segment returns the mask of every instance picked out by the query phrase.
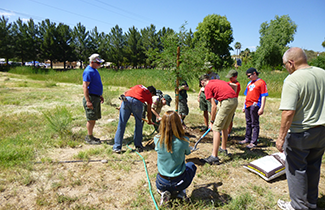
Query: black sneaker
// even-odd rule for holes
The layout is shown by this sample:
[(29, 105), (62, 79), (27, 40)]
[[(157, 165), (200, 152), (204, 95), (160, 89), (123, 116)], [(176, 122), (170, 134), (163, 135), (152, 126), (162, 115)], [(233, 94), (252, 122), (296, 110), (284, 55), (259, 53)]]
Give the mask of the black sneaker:
[(178, 192), (176, 196), (176, 198), (177, 198), (181, 199), (185, 201), (187, 197), (186, 194), (186, 190), (182, 190)]
[(89, 138), (88, 134), (85, 138), (85, 142), (88, 144), (94, 145), (98, 145), (101, 144), (100, 139), (99, 141), (97, 140), (93, 137), (94, 138)]
[(100, 139), (93, 136), (93, 140), (94, 139), (97, 141), (102, 141)]
[(136, 146), (136, 151), (140, 153), (143, 152), (144, 147), (142, 146)]
[(204, 162), (202, 163), (207, 163), (211, 165), (219, 165), (219, 163), (220, 165), (219, 158), (217, 157), (210, 156), (200, 161)]

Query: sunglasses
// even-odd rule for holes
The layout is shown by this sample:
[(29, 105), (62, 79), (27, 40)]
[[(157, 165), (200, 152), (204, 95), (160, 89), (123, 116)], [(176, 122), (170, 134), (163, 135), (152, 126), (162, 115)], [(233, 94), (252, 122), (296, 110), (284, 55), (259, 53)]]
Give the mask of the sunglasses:
[(247, 75), (248, 79), (249, 78), (254, 74), (249, 74), (251, 75)]

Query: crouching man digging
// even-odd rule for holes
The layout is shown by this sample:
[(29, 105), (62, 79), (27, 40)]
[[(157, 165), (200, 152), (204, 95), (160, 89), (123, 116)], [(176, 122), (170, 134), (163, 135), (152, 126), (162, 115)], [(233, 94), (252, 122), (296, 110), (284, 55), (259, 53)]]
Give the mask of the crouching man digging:
[[(236, 96), (236, 93), (230, 85), (226, 82), (218, 79), (214, 80), (210, 80), (208, 75), (205, 75), (201, 82), (201, 86), (205, 87), (205, 91), (206, 99), (211, 102), (211, 119), (209, 127), (213, 130), (213, 148), (211, 156), (202, 160), (204, 163), (215, 164), (219, 164), (218, 151), (224, 153), (228, 156), (228, 152), (226, 148), (228, 136), (228, 128), (232, 120), (232, 118), (238, 104), (238, 100)], [(220, 102), (220, 108), (217, 114), (217, 105), (215, 99)], [(220, 131), (222, 131), (222, 144), (220, 149), (219, 147), (221, 139), (220, 135)]]
[(136, 85), (128, 90), (125, 94), (125, 98), (122, 102), (120, 107), (119, 120), (117, 129), (114, 140), (114, 144), (113, 149), (116, 153), (120, 153), (122, 148), (123, 136), (125, 131), (126, 125), (132, 113), (135, 119), (134, 140), (134, 144), (138, 152), (143, 152), (142, 137), (143, 126), (142, 121), (143, 103), (147, 102), (147, 114), (148, 124), (153, 124), (152, 121), (151, 104), (152, 106), (152, 96), (156, 95), (156, 89), (152, 86), (146, 87), (142, 85)]

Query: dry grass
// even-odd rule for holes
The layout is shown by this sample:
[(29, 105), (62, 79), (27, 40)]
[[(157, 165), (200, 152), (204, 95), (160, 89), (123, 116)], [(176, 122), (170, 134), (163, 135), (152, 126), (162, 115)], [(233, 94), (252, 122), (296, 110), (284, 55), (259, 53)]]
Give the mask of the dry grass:
[[(82, 85), (61, 84), (49, 85), (44, 82), (30, 80), (6, 73), (0, 73), (0, 81), (1, 117), (10, 121), (15, 115), (20, 114), (22, 121), (27, 121), (28, 116), (34, 115), (41, 119), (36, 122), (42, 122), (42, 112), (53, 109), (58, 105), (67, 107), (73, 115), (72, 131), (75, 135), (76, 146), (59, 148), (52, 142), (57, 142), (59, 137), (55, 135), (51, 135), (47, 142), (42, 142), (42, 146), (34, 147), (34, 159), (43, 163), (27, 163), (23, 166), (18, 166), (0, 169), (0, 209), (155, 209), (154, 204), (150, 196), (144, 165), (140, 157), (134, 152), (128, 150), (126, 144), (132, 140), (134, 124), (132, 118), (129, 122), (125, 135), (123, 150), (127, 151), (122, 154), (116, 154), (112, 152), (113, 138), (117, 127), (118, 113), (114, 106), (118, 105), (119, 101), (117, 96), (126, 90), (125, 88), (111, 87), (106, 87), (104, 96), (106, 101), (102, 106), (103, 118), (97, 122), (95, 129), (95, 135), (105, 141), (105, 144), (94, 146), (83, 144), (86, 122), (81, 104), (82, 96)], [(222, 165), (216, 166), (202, 165), (198, 160), (211, 154), (212, 138), (211, 133), (206, 136), (198, 146), (199, 150), (187, 156), (187, 161), (193, 161), (198, 167), (196, 176), (187, 191), (192, 200), (191, 204), (175, 204), (173, 209), (276, 209), (276, 202), (279, 197), (289, 201), (287, 183), (284, 175), (268, 183), (258, 176), (241, 167), (254, 159), (277, 152), (274, 145), (280, 122), (279, 99), (268, 98), (264, 115), (260, 118), (261, 126), (259, 147), (251, 151), (236, 143), (244, 137), (245, 125), (244, 115), (241, 110), (245, 98), (241, 96), (239, 100), (239, 105), (235, 116), (233, 133), (228, 145), (232, 158), (221, 156)], [(148, 136), (154, 129), (146, 124), (144, 130), (145, 135), (144, 144), (148, 144), (145, 151), (140, 154), (144, 157), (155, 199), (158, 203), (160, 198), (156, 192), (155, 177), (157, 173), (156, 158), (156, 153), (150, 143), (153, 136)], [(199, 130), (203, 123), (202, 112), (198, 109), (197, 93), (189, 93), (189, 99), (190, 113), (186, 120), (192, 146), (202, 134)], [(36, 140), (47, 135), (45, 119), (38, 127), (38, 132), (34, 132), (33, 128), (29, 128), (33, 135), (22, 137), (21, 141)], [(319, 207), (324, 208), (325, 198), (324, 171), (322, 170), (319, 192), (320, 192)], [(13, 129), (10, 133), (6, 133), (9, 137), (21, 133), (20, 129)], [(163, 111), (174, 108), (174, 102), (171, 107), (164, 107)], [(57, 161), (81, 161), (68, 163)], [(174, 92), (164, 91), (172, 96)], [(103, 158), (109, 161), (102, 164)]]

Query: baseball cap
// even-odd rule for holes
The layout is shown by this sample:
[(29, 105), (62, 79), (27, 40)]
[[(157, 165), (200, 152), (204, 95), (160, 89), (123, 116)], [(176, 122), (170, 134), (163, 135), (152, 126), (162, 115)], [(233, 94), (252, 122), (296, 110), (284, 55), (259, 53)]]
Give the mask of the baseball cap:
[(93, 54), (89, 57), (89, 61), (92, 62), (96, 62), (103, 63), (104, 61), (104, 60), (100, 58), (99, 54), (95, 54), (97, 53)]
[(166, 103), (169, 107), (170, 105), (170, 101), (171, 103), (172, 99), (168, 94), (166, 94), (162, 97), (166, 100)]
[(238, 72), (237, 71), (232, 69), (232, 71), (231, 69), (225, 77), (227, 78), (230, 78), (238, 75)]
[(255, 72), (256, 72), (256, 76), (257, 75), (260, 73), (258, 72), (257, 71), (255, 68), (249, 68), (246, 72), (246, 74), (252, 73), (251, 74)]

